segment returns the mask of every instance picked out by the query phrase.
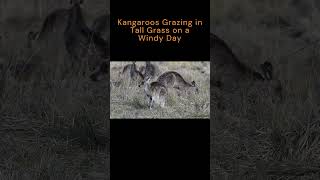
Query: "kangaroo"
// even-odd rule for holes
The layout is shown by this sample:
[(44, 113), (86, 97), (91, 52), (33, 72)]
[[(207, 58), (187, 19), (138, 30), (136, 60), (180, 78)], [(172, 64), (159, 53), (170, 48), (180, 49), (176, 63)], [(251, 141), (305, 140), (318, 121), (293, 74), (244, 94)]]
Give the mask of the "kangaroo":
[[(68, 54), (65, 49), (64, 40), (64, 32), (67, 26), (70, 13), (68, 9), (62, 8), (64, 9), (59, 9), (52, 12), (46, 17), (39, 31), (30, 31), (27, 35), (27, 48), (31, 50), (30, 60), (28, 56), (28, 61), (32, 60), (36, 56), (41, 56), (44, 61), (46, 65), (52, 65), (55, 67), (60, 64), (64, 56)], [(53, 69), (52, 67), (48, 69)]]
[[(39, 32), (34, 32), (32, 31), (28, 33), (28, 47), (30, 47), (32, 51), (30, 55), (27, 60), (29, 61), (33, 61), (34, 57), (37, 56), (41, 58), (44, 63), (42, 65), (48, 66), (48, 70), (52, 71), (54, 73), (62, 70), (64, 74), (71, 69), (69, 66), (75, 63), (69, 60), (65, 62), (65, 58), (69, 55), (73, 55), (70, 50), (70, 46), (66, 46), (66, 38), (68, 43), (74, 36), (68, 35), (76, 31), (70, 27), (75, 27), (73, 21), (74, 23), (77, 19), (74, 14), (72, 14), (74, 7), (83, 2), (70, 0), (71, 7), (69, 8), (56, 10), (51, 13), (46, 17), (44, 22)], [(56, 68), (60, 66), (62, 68)], [(77, 36), (76, 32), (74, 35)]]
[(145, 74), (145, 71), (146, 67), (145, 66), (141, 66), (140, 65), (139, 70), (142, 74)]
[(144, 78), (152, 77), (150, 78), (153, 79), (159, 71), (157, 67), (158, 66), (154, 66), (156, 65), (150, 63), (150, 61), (146, 61), (146, 62), (145, 66), (140, 67), (139, 71), (143, 74)]
[(169, 71), (164, 73), (158, 77), (157, 81), (163, 85), (168, 88), (173, 88), (180, 91), (181, 92), (186, 92), (190, 90), (191, 90), (197, 94), (199, 93), (199, 90), (194, 80), (193, 82), (189, 83), (186, 81), (184, 79), (180, 74), (174, 71)]
[[(269, 61), (265, 61), (262, 65), (261, 63), (258, 69), (260, 72), (254, 70), (250, 68), (240, 61), (237, 57), (224, 41), (214, 34), (210, 33), (211, 56), (211, 71), (210, 69), (211, 75), (211, 85), (227, 90), (235, 84), (242, 82), (253, 82), (258, 81), (262, 82), (264, 81), (269, 82), (274, 81), (278, 81), (278, 85), (280, 80), (275, 80), (273, 76), (273, 66)], [(273, 82), (270, 84), (274, 84)]]
[(69, 15), (69, 10), (64, 8), (60, 9), (58, 9), (50, 13), (45, 19), (41, 27), (40, 31), (36, 32), (32, 31), (29, 32), (27, 38), (27, 47), (29, 48), (33, 47), (34, 42), (37, 41), (37, 42), (44, 41), (43, 43), (49, 43), (47, 42), (49, 38), (49, 37), (53, 35), (54, 34), (56, 35), (55, 38), (60, 35), (62, 38), (64, 30), (67, 26)]
[(100, 64), (102, 59), (107, 59), (109, 55), (109, 50), (108, 43), (99, 36), (95, 34), (92, 30), (88, 28), (85, 22), (80, 5), (84, 2), (82, 1), (75, 1), (70, 9), (70, 15), (68, 20), (68, 24), (64, 32), (64, 37), (66, 50), (70, 54), (74, 63), (84, 62), (82, 61), (91, 54), (96, 55), (98, 58), (90, 58), (90, 61), (88, 61), (89, 69), (91, 70), (99, 64)]
[(167, 88), (159, 82), (151, 82), (151, 77), (148, 77), (140, 84), (139, 85), (140, 88), (143, 84), (144, 86), (144, 91), (146, 96), (148, 100), (148, 105), (150, 109), (151, 110), (154, 104), (154, 103), (159, 104), (162, 109), (163, 107), (164, 109), (166, 100), (167, 92)]
[[(264, 89), (267, 90), (267, 94), (271, 94), (273, 100), (277, 101), (282, 99), (282, 90), (281, 83), (278, 79), (274, 79), (273, 74), (273, 67), (270, 62), (266, 61), (260, 65), (258, 69), (260, 72), (254, 70), (250, 68), (240, 61), (237, 57), (225, 42), (220, 38), (214, 34), (210, 33), (210, 40), (211, 52), (210, 59), (211, 63), (210, 68), (210, 82), (211, 86), (222, 90), (219, 96), (221, 102), (224, 98), (222, 97), (228, 97), (224, 99), (228, 99), (230, 96), (229, 92), (233, 94), (236, 92), (242, 87), (248, 88), (252, 86), (258, 85), (261, 94)], [(212, 94), (210, 97), (214, 97)], [(210, 92), (214, 93), (213, 91)]]
[(121, 79), (123, 80), (125, 79), (129, 79), (130, 84), (134, 83), (132, 82), (137, 82), (139, 85), (144, 79), (144, 78), (143, 74), (139, 71), (137, 70), (136, 66), (135, 61), (131, 64), (126, 65), (123, 69), (119, 74)]

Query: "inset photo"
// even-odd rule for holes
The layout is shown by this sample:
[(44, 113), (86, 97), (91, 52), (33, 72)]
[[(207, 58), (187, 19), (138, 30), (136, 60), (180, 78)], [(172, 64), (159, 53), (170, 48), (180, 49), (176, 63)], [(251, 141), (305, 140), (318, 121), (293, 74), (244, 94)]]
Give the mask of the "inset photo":
[(210, 61), (121, 61), (110, 61), (110, 118), (113, 119), (162, 119), (180, 119), (193, 118), (208, 119), (210, 114)]

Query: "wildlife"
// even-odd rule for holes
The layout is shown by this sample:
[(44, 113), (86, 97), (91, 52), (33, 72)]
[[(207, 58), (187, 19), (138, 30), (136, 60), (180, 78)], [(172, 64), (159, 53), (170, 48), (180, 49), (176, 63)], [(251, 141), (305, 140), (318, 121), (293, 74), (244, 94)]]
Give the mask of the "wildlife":
[(144, 79), (144, 77), (142, 73), (138, 70), (137, 71), (136, 63), (134, 60), (132, 64), (130, 64), (126, 65), (119, 74), (122, 81), (128, 79), (130, 84), (136, 83), (140, 84)]
[[(209, 67), (210, 63), (208, 61), (204, 62), (174, 61), (126, 61), (111, 61), (109, 70), (110, 74), (110, 89), (111, 117), (123, 117), (130, 118), (134, 117), (151, 118), (162, 118), (171, 117), (175, 118), (184, 117), (208, 117), (210, 109), (210, 72)], [(157, 74), (157, 70), (153, 73), (158, 67), (161, 73)], [(207, 73), (200, 73), (203, 69)]]
[[(144, 79), (144, 75), (138, 69), (137, 71), (137, 66), (135, 61), (134, 61), (130, 64), (128, 64), (123, 67), (118, 74), (118, 78), (121, 80), (114, 83), (115, 84), (119, 85), (123, 83), (124, 81), (130, 84), (127, 85), (131, 85), (135, 83), (136, 83), (140, 84)], [(90, 79), (93, 81), (97, 81), (95, 82), (102, 80), (109, 72), (109, 66), (108, 61), (105, 61), (100, 64), (100, 65), (97, 69), (97, 70), (93, 72), (90, 76)]]
[(80, 1), (74, 3), (70, 10), (70, 15), (68, 20), (68, 24), (64, 32), (65, 46), (73, 61), (75, 62), (82, 63), (83, 59), (89, 55), (94, 54), (92, 55), (97, 55), (97, 58), (90, 57), (90, 61), (88, 61), (89, 67), (91, 70), (103, 61), (101, 60), (108, 58), (109, 54), (109, 50), (108, 43), (103, 39), (99, 36), (94, 33), (91, 29), (89, 29), (85, 22), (80, 5), (84, 1)]
[(139, 87), (144, 86), (144, 92), (146, 96), (148, 101), (148, 105), (150, 110), (153, 108), (154, 104), (158, 104), (161, 108), (164, 108), (165, 106), (167, 93), (167, 89), (164, 85), (159, 82), (155, 81), (156, 82), (151, 82), (151, 77), (147, 77), (140, 85), (139, 83)]
[(27, 48), (30, 49), (30, 58), (32, 58), (36, 55), (41, 57), (49, 64), (55, 64), (54, 66), (60, 63), (60, 59), (68, 54), (65, 49), (64, 40), (64, 32), (67, 26), (69, 17), (69, 10), (64, 8), (58, 9), (50, 13), (45, 19), (39, 31), (30, 31), (27, 35)]
[(63, 76), (63, 77), (70, 72), (76, 72), (89, 70), (92, 71), (95, 67), (103, 62), (108, 56), (109, 50), (109, 46), (104, 39), (101, 38), (88, 28), (84, 19), (80, 5), (83, 3), (83, 0), (70, 0), (71, 7), (55, 10), (46, 17), (40, 31), (36, 32), (32, 31), (28, 33), (28, 47), (31, 47), (30, 61), (36, 55), (41, 57), (45, 62), (44, 64), (51, 66), (48, 70), (56, 72), (60, 70), (59, 74)]
[(240, 78), (243, 78), (250, 77), (254, 79), (260, 80), (264, 80), (264, 77), (259, 73), (255, 71), (248, 67), (238, 59), (234, 53), (228, 46), (224, 41), (214, 34), (210, 34), (211, 61), (212, 61), (211, 65), (213, 68), (214, 75), (213, 79), (218, 82), (221, 83), (228, 81), (232, 81), (231, 79), (235, 80), (235, 81)]
[(46, 41), (51, 36), (55, 33), (62, 36), (67, 26), (69, 15), (69, 10), (64, 8), (60, 9), (58, 9), (49, 14), (45, 19), (39, 32), (30, 31), (28, 34), (28, 47), (32, 47), (32, 43), (35, 41)]
[(158, 77), (157, 82), (158, 82), (168, 88), (172, 88), (178, 91), (178, 95), (181, 95), (181, 93), (188, 93), (190, 92), (199, 93), (199, 90), (195, 82), (196, 81), (193, 81), (190, 83), (185, 80), (178, 72), (173, 71), (169, 71), (164, 73)]
[(229, 89), (238, 83), (246, 81), (254, 82), (255, 81), (265, 81), (265, 80), (269, 81), (273, 80), (273, 68), (272, 64), (268, 61), (266, 61), (260, 65), (258, 71), (254, 70), (255, 69), (250, 68), (238, 59), (237, 57), (228, 45), (220, 38), (211, 32), (210, 37), (210, 46), (211, 52), (210, 56), (211, 66), (211, 85), (221, 88)]
[[(211, 87), (216, 87), (219, 93), (217, 97), (218, 107), (224, 109), (226, 105), (232, 94), (236, 94), (242, 90), (247, 90), (255, 86), (258, 90), (257, 96), (271, 97), (272, 102), (279, 102), (283, 99), (282, 90), (282, 86), (280, 80), (274, 78), (273, 71), (273, 65), (268, 61), (263, 62), (265, 63), (260, 64), (257, 71), (249, 67), (240, 61), (228, 45), (220, 38), (216, 35), (211, 33), (210, 38), (211, 51), (210, 58), (211, 63), (210, 70), (210, 81)], [(212, 88), (211, 93), (212, 93), (210, 97), (213, 98), (215, 92)]]
[(151, 79), (154, 79), (157, 74), (159, 73), (159, 69), (155, 64), (151, 64), (151, 62), (150, 61), (146, 61), (145, 66), (141, 66), (139, 69), (139, 70), (142, 74), (144, 77), (145, 78), (151, 77)]

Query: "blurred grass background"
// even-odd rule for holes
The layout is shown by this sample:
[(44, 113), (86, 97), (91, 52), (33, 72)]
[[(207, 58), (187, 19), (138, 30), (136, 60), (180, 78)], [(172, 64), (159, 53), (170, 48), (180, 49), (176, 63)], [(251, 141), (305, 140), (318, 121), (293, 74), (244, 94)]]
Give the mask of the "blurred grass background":
[[(320, 89), (319, 74), (320, 66), (319, 45), (312, 42), (319, 41), (319, 2), (314, 0), (285, 0), (281, 1), (269, 0), (256, 1), (252, 0), (213, 0), (211, 4), (211, 31), (226, 41), (241, 61), (252, 67), (256, 66), (267, 60), (271, 62), (274, 66), (276, 77), (281, 80), (285, 99), (282, 103), (276, 104), (269, 103), (265, 97), (253, 107), (248, 101), (252, 98), (249, 92), (254, 87), (248, 87), (241, 89), (239, 95), (230, 95), (231, 102), (241, 102), (235, 99), (242, 99), (241, 105), (229, 107), (222, 111), (213, 106), (214, 115), (211, 120), (211, 179), (319, 179), (319, 170), (320, 135), (318, 131), (320, 126), (319, 107), (319, 93)], [(261, 95), (257, 93), (255, 99)]]

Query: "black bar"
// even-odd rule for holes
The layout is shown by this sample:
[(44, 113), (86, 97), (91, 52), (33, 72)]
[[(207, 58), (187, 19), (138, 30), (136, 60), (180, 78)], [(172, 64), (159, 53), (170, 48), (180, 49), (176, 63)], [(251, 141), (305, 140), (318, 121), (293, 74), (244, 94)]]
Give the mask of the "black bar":
[(111, 122), (111, 157), (110, 161), (111, 165), (111, 180), (125, 179), (129, 177), (132, 179), (151, 179), (155, 178), (172, 179), (193, 179), (202, 180), (209, 179), (210, 157), (210, 119), (189, 120), (177, 119), (147, 119), (143, 120), (133, 119), (122, 120), (114, 118)]

